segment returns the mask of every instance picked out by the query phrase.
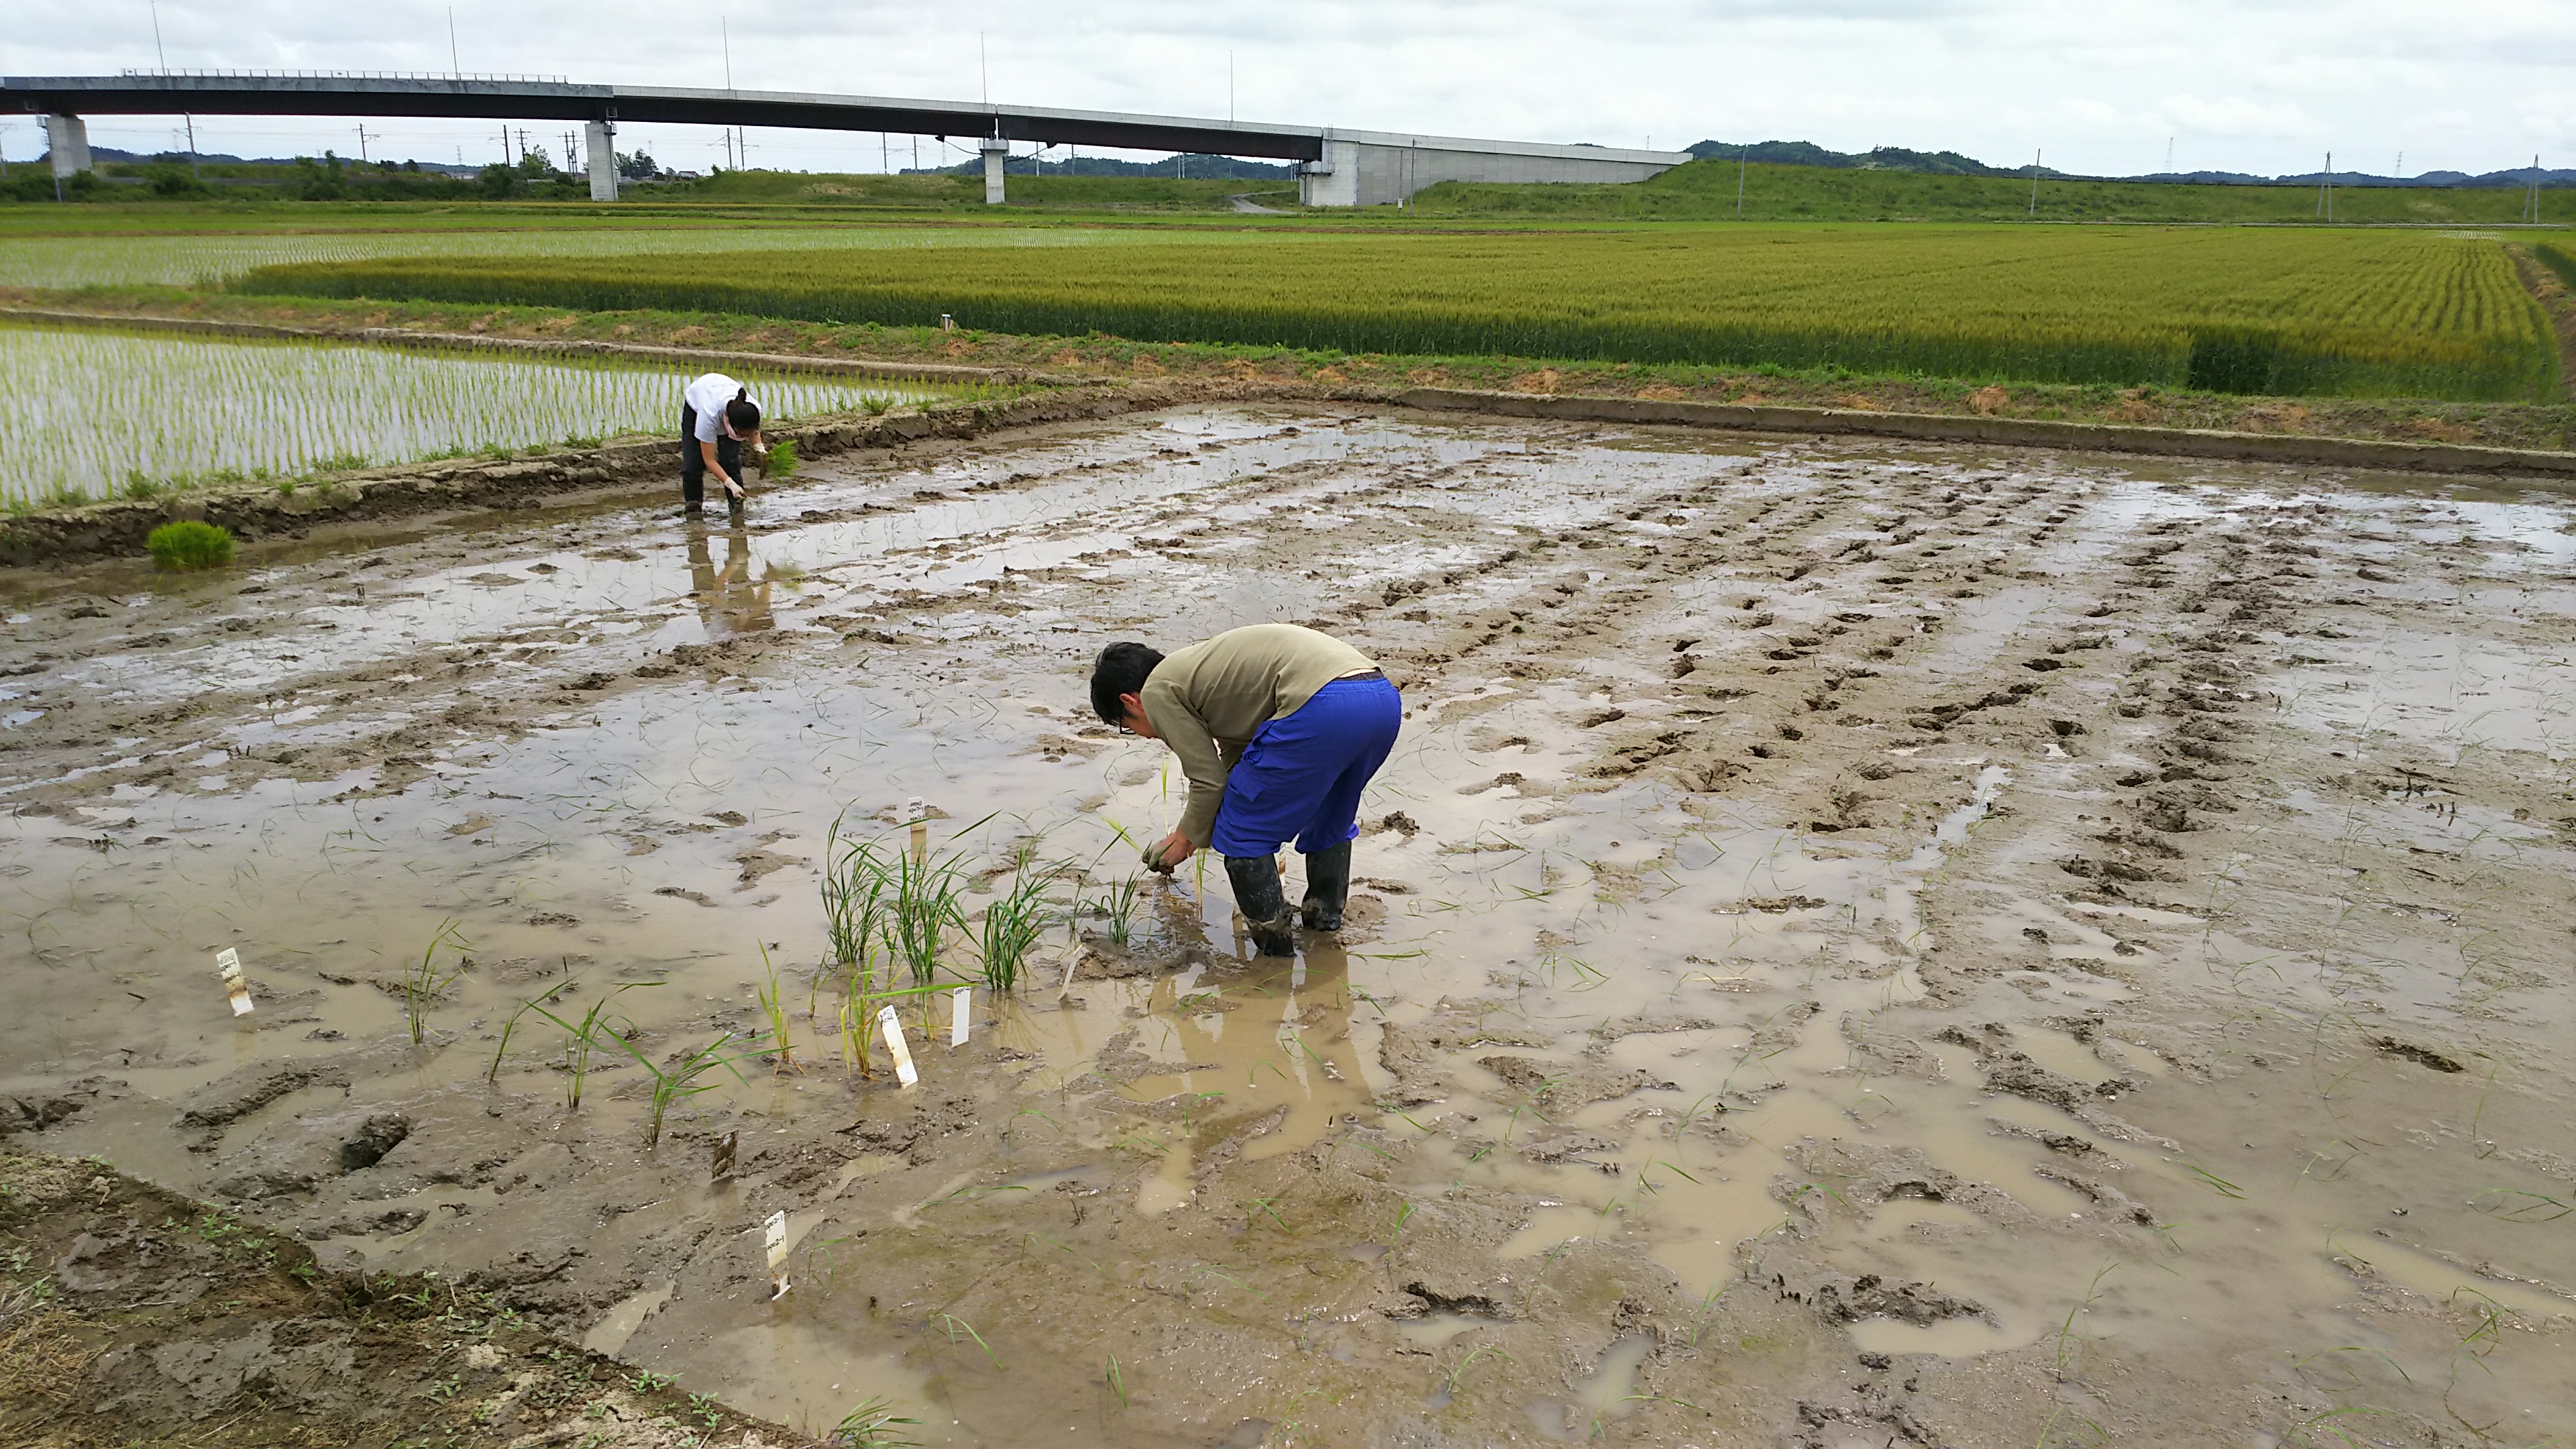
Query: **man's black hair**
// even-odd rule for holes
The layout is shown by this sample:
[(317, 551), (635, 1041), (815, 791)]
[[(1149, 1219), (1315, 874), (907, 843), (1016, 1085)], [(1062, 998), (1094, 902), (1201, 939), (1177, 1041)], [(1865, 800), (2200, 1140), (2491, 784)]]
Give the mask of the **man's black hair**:
[(1150, 674), (1165, 658), (1161, 653), (1140, 642), (1120, 641), (1108, 645), (1099, 655), (1090, 681), (1091, 699), (1096, 712), (1103, 721), (1114, 726), (1123, 726), (1127, 717), (1119, 696), (1139, 693)]
[(738, 391), (737, 397), (724, 404), (724, 419), (734, 433), (746, 435), (758, 430), (762, 424), (759, 406), (748, 398), (748, 388), (744, 387)]

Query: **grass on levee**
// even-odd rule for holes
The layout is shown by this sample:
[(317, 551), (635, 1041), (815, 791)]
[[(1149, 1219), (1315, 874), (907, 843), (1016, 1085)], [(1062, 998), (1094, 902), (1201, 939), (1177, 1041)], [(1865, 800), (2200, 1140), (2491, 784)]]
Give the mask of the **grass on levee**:
[(813, 356), (1025, 369), (1087, 379), (1175, 378), (1331, 390), (1430, 386), (1695, 401), (1780, 404), (2547, 449), (2576, 449), (2576, 407), (2562, 398), (2530, 403), (2244, 396), (2166, 387), (2058, 384), (1859, 373), (1844, 369), (1607, 363), (1500, 356), (1421, 356), (1196, 343), (1150, 343), (1105, 336), (1018, 335), (982, 330), (828, 324), (703, 311), (659, 310), (574, 311), (560, 308), (251, 297), (168, 288), (127, 288), (50, 292), (0, 288), (0, 304), (143, 316), (188, 317), (352, 331), (369, 327), (538, 339), (592, 340)]

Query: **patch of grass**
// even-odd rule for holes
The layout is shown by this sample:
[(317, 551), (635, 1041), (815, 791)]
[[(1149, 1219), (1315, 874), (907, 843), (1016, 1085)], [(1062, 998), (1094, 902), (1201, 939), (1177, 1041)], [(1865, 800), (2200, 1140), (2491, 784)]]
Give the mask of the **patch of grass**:
[(843, 1417), (832, 1432), (831, 1442), (854, 1449), (914, 1449), (918, 1442), (906, 1436), (903, 1426), (918, 1426), (922, 1420), (897, 1415), (889, 1402), (880, 1396), (871, 1396)]
[(1115, 944), (1123, 947), (1131, 943), (1135, 910), (1142, 884), (1141, 877), (1131, 874), (1125, 878), (1108, 884), (1091, 907), (1092, 912), (1104, 922), (1106, 936)]
[(738, 1039), (728, 1031), (694, 1052), (676, 1058), (676, 1064), (666, 1067), (653, 1061), (647, 1053), (620, 1034), (611, 1033), (609, 1043), (630, 1054), (651, 1076), (653, 1083), (646, 1147), (657, 1146), (668, 1108), (676, 1101), (716, 1088), (721, 1082), (701, 1079), (721, 1066), (739, 1082), (744, 1082), (734, 1063), (757, 1058), (757, 1052), (744, 1052), (728, 1057), (722, 1053)]
[(567, 1021), (541, 1004), (566, 988), (560, 987), (545, 996), (523, 1004), (523, 1009), (533, 1010), (566, 1032), (563, 1048), (565, 1069), (568, 1073), (566, 1111), (578, 1111), (589, 1065), (600, 1031), (607, 1029), (609, 1040), (630, 1051), (634, 1049), (622, 1033), (608, 1028), (607, 1009), (624, 991), (662, 984), (657, 982), (631, 982), (613, 988), (590, 1006), (578, 1024)]
[(158, 567), (176, 572), (230, 566), (236, 557), (236, 544), (233, 535), (222, 527), (195, 520), (182, 520), (159, 526), (148, 535), (145, 546)]
[(794, 476), (799, 466), (799, 456), (794, 439), (782, 439), (769, 447), (768, 455), (763, 464), (763, 472), (769, 479), (786, 479)]
[(1013, 856), (1010, 884), (985, 908), (979, 943), (984, 982), (996, 996), (1006, 995), (1016, 988), (1026, 957), (1051, 922), (1048, 894), (1064, 867), (1058, 866), (1041, 867), (1035, 862), (1035, 846), (1023, 844)]
[[(442, 921), (416, 966), (407, 965), (402, 980), (402, 995), (406, 1018), (412, 1040), (417, 1045), (425, 1041), (425, 1014), (430, 1001), (461, 977), (467, 963), (464, 953), (471, 948), (462, 936), (459, 923), (451, 919)], [(457, 957), (455, 965), (442, 976), (437, 965), (437, 954), (443, 948), (453, 950)]]
[(775, 1069), (781, 1073), (800, 1070), (793, 1059), (789, 1018), (784, 995), (774, 966), (769, 961), (766, 945), (760, 948), (764, 967), (764, 981), (758, 992), (761, 1009), (769, 1027), (769, 1037), (774, 1056)]

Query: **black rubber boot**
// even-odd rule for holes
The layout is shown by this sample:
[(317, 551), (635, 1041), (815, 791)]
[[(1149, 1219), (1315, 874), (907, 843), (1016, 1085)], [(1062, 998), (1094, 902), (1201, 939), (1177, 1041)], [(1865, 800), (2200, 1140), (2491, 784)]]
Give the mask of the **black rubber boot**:
[(1253, 857), (1225, 857), (1226, 869), (1238, 907), (1247, 924), (1247, 930), (1261, 955), (1285, 957), (1294, 956), (1294, 916), (1286, 903), (1275, 859), (1268, 855)]
[(1338, 931), (1342, 927), (1349, 890), (1352, 842), (1344, 841), (1328, 849), (1305, 855), (1307, 883), (1302, 909), (1304, 923), (1308, 929), (1320, 932)]

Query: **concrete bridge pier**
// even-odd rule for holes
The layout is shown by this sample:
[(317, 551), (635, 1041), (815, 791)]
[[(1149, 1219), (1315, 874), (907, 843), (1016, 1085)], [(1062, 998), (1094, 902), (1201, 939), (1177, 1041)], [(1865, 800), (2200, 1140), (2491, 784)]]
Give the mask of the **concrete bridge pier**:
[(586, 124), (585, 148), (591, 200), (598, 202), (612, 202), (618, 199), (619, 178), (613, 145), (615, 130), (613, 122), (593, 121)]
[(56, 113), (46, 115), (45, 126), (53, 176), (58, 180), (93, 170), (93, 162), (87, 137), (85, 120), (77, 115)]
[(1005, 165), (1008, 155), (1008, 141), (998, 136), (989, 136), (978, 143), (984, 170), (986, 205), (1002, 205), (1005, 200)]

